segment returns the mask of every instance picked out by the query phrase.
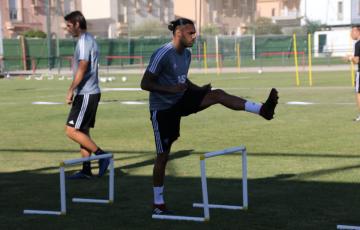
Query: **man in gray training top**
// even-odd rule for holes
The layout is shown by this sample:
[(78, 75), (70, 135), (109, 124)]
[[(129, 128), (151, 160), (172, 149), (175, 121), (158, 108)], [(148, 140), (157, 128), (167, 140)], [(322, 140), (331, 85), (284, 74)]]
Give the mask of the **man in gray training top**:
[[(96, 114), (101, 95), (98, 83), (98, 61), (99, 55), (98, 46), (93, 36), (86, 32), (87, 27), (85, 18), (80, 11), (74, 11), (65, 16), (66, 26), (67, 31), (74, 37), (78, 39), (75, 50), (73, 64), (74, 62), (73, 71), (74, 77), (67, 93), (66, 100), (67, 104), (72, 105), (67, 121), (65, 129), (67, 136), (74, 141), (80, 144), (80, 152), (83, 157), (87, 157), (94, 153), (98, 155), (107, 153), (95, 144), (90, 135), (90, 128), (94, 128)], [(91, 162), (83, 162), (82, 170), (69, 177), (71, 179), (89, 179), (92, 177), (91, 166)], [(101, 159), (99, 162), (99, 171), (98, 176), (102, 176), (105, 174), (109, 164), (109, 159)]]
[(154, 195), (153, 214), (172, 214), (166, 207), (163, 195), (164, 185), (165, 169), (172, 144), (179, 136), (181, 117), (189, 115), (205, 109), (215, 104), (219, 103), (228, 108), (234, 110), (243, 110), (257, 114), (268, 120), (273, 118), (275, 108), (278, 102), (278, 94), (276, 89), (272, 89), (267, 100), (264, 104), (255, 103), (236, 96), (231, 95), (220, 89), (213, 90), (209, 84), (200, 87), (191, 82), (188, 78), (188, 72), (191, 60), (191, 53), (187, 48), (192, 46), (196, 38), (196, 32), (194, 24), (190, 19), (180, 18), (171, 22), (168, 28), (173, 32), (173, 37), (172, 41), (164, 45), (155, 51), (152, 55), (148, 66), (143, 76), (141, 83), (141, 88), (150, 92), (149, 102), (150, 106), (150, 117), (154, 132), (157, 154), (154, 165), (153, 172), (153, 189)]

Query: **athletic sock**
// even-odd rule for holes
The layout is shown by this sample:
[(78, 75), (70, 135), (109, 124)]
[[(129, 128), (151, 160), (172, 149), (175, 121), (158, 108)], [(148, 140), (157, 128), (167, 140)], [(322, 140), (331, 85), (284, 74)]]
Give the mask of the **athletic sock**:
[(163, 204), (165, 203), (164, 201), (163, 194), (164, 186), (160, 186), (162, 187), (153, 187), (154, 195), (154, 204), (157, 205)]
[(260, 110), (262, 106), (262, 104), (257, 103), (249, 101), (246, 101), (245, 104), (245, 111), (257, 114), (259, 114)]
[(83, 168), (82, 169), (83, 173), (89, 174), (90, 176), (91, 172), (91, 162), (83, 162)]
[(105, 154), (105, 150), (104, 152), (101, 148), (98, 148), (95, 152), (94, 151), (95, 155), (100, 155)]

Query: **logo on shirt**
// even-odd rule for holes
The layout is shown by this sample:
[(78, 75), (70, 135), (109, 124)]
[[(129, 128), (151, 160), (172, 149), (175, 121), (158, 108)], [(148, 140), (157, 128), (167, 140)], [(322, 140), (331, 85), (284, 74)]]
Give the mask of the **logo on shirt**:
[(74, 125), (74, 121), (72, 120), (71, 119), (68, 123), (72, 125)]
[(178, 83), (185, 83), (187, 78), (187, 75), (182, 75), (178, 76)]

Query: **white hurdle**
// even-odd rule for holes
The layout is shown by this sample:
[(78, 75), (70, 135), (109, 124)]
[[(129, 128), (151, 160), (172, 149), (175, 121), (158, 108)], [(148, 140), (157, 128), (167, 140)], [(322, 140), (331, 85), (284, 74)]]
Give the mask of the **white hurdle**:
[[(248, 199), (247, 176), (247, 161), (246, 146), (238, 146), (240, 147), (235, 147), (223, 150), (212, 152), (207, 153), (200, 157), (201, 175), (202, 186), (203, 198), (203, 203), (194, 203), (192, 207), (197, 207), (204, 208), (204, 212), (205, 216), (209, 218), (209, 209), (212, 208), (226, 209), (237, 210), (247, 210), (248, 206)], [(205, 160), (208, 158), (229, 154), (235, 153), (236, 152), (242, 152), (242, 186), (243, 192), (242, 190), (243, 206), (233, 205), (211, 204), (209, 204), (208, 199), (207, 180), (206, 175)]]
[(342, 230), (360, 230), (360, 226), (356, 226), (342, 225), (337, 225), (337, 229)]
[(73, 159), (64, 161), (60, 163), (60, 169), (59, 167), (60, 175), (60, 211), (38, 210), (24, 210), (23, 213), (26, 214), (54, 215), (66, 215), (66, 197), (65, 174), (65, 167), (67, 166), (79, 164), (83, 162), (96, 160), (103, 159), (110, 159), (109, 170), (109, 188), (108, 199), (98, 199), (76, 198), (71, 199), (73, 202), (92, 203), (104, 203), (109, 204), (113, 203), (114, 199), (114, 164), (113, 155), (109, 153), (110, 154), (97, 155), (84, 158)]
[[(230, 148), (218, 151), (210, 152), (204, 154), (200, 156), (201, 179), (202, 189), (203, 203), (194, 203), (192, 207), (198, 207), (203, 208), (204, 212), (204, 217), (177, 216), (175, 215), (152, 215), (152, 218), (156, 219), (179, 220), (195, 221), (204, 222), (210, 220), (210, 213), (209, 209), (212, 208), (228, 209), (233, 210), (247, 210), (248, 206), (248, 200), (247, 177), (247, 160), (246, 147), (242, 145), (242, 146)], [(233, 205), (209, 204), (208, 195), (206, 174), (205, 165), (205, 159), (217, 156), (234, 153), (237, 152), (242, 152), (242, 172), (243, 202), (243, 206)]]

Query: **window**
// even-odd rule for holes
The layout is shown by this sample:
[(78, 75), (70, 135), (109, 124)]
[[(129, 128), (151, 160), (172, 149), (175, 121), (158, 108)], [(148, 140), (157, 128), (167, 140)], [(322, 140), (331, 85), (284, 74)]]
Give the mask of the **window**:
[(343, 2), (341, 1), (339, 1), (337, 5), (337, 19), (339, 20), (343, 20)]
[(32, 0), (31, 3), (32, 5), (37, 7), (38, 6), (39, 6), (38, 0)]
[(49, 2), (50, 6), (51, 7), (57, 7), (57, 0), (52, 0)]
[(64, 1), (63, 5), (64, 3), (64, 14), (66, 15), (70, 13), (71, 11), (70, 6), (70, 2), (68, 1)]
[(141, 2), (140, 1), (142, 0), (135, 0), (135, 9), (138, 14), (141, 10)]
[(230, 0), (223, 0), (223, 8), (226, 9), (231, 9), (232, 8)]
[(153, 8), (153, 4), (152, 0), (148, 0), (147, 3), (147, 12), (152, 13)]
[(9, 17), (11, 21), (18, 20), (18, 16), (17, 13), (18, 9), (17, 4), (17, 0), (9, 0)]

